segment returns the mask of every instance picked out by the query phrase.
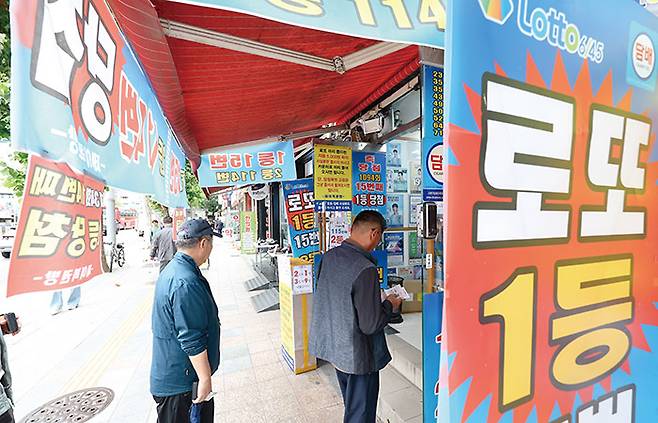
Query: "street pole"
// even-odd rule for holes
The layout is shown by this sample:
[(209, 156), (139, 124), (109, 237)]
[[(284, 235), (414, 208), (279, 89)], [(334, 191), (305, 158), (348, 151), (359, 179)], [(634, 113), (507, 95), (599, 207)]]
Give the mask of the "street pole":
[(115, 216), (115, 197), (114, 193), (111, 188), (105, 192), (105, 207), (107, 230), (107, 237), (110, 242), (113, 247), (116, 242), (116, 236), (117, 228)]

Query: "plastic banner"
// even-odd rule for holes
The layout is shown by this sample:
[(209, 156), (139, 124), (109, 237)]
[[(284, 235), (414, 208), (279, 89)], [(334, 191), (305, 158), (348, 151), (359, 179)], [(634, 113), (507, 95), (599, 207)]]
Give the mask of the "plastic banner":
[(234, 146), (223, 151), (202, 155), (198, 173), (200, 185), (204, 187), (227, 186), (287, 181), (296, 179), (296, 170), (292, 140), (283, 142), (278, 142), (245, 146)]
[(152, 195), (157, 201), (170, 207), (188, 207), (182, 175), (185, 158), (166, 120), (149, 82), (105, 2), (101, 0), (59, 1), (36, 0), (32, 1), (11, 1), (12, 49), (11, 138), (14, 148), (64, 163), (114, 187)]
[(173, 221), (172, 224), (172, 237), (174, 242), (177, 241), (177, 236), (178, 232), (186, 219), (186, 210), (181, 208), (174, 209), (171, 217)]
[(444, 69), (430, 66), (422, 66), (422, 81), (421, 102), (423, 119), (422, 128), (422, 149), (423, 167), (422, 190), (424, 201), (443, 202), (444, 169)]
[(439, 385), (440, 349), (442, 338), (442, 324), (444, 292), (438, 292), (436, 293), (427, 293), (423, 294), (422, 330), (423, 338), (423, 347), (422, 351), (423, 361), (423, 419), (424, 423), (438, 423), (438, 403)]
[(548, 422), (552, 423), (653, 422), (657, 420), (658, 374), (658, 270), (655, 257), (658, 233), (658, 155), (653, 124), (658, 116), (656, 49), (658, 45), (658, 19), (635, 3), (610, 0), (552, 1), (487, 1), (468, 0), (450, 2), (446, 76), (449, 95), (447, 143), (456, 161), (448, 165), (446, 253), (446, 297), (439, 416), (440, 422)]
[(379, 40), (440, 47), (444, 47), (444, 32), (446, 20), (445, 0), (410, 0), (382, 1), (362, 0), (346, 2), (312, 0), (278, 0), (258, 1), (232, 0), (175, 0), (178, 2), (219, 8), (257, 16), (293, 25), (347, 35)]
[[(346, 201), (351, 203), (352, 199), (352, 148), (318, 144), (314, 146), (314, 187), (315, 199), (318, 201)], [(349, 208), (351, 211), (351, 204)]]
[(283, 192), (285, 204), (285, 208), (290, 237), (290, 244), (292, 249), (293, 257), (298, 258), (313, 263), (313, 256), (317, 254), (319, 250), (319, 238), (318, 231), (315, 225), (314, 203), (313, 196), (313, 180), (309, 178), (291, 182), (287, 182), (283, 184)]
[(31, 156), (29, 165), (19, 223), (12, 252), (7, 281), (7, 297), (24, 293), (55, 290), (81, 285), (101, 273), (103, 191), (105, 186), (95, 179), (75, 173), (65, 164), (52, 162), (37, 156)]
[(256, 244), (257, 234), (257, 229), (256, 216), (254, 212), (240, 212), (240, 251), (244, 254), (253, 254), (257, 252)]
[(354, 216), (364, 210), (376, 210), (385, 216), (386, 210), (386, 153), (378, 153), (358, 151), (354, 151), (352, 157), (353, 173), (352, 211)]

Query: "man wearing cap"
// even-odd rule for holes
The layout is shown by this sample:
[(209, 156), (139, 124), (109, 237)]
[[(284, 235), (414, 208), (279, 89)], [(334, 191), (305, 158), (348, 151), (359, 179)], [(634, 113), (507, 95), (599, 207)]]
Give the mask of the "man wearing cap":
[[(214, 404), (212, 399), (205, 401), (212, 391), (211, 376), (219, 366), (220, 325), (217, 306), (208, 283), (198, 266), (207, 261), (213, 248), (213, 237), (217, 235), (205, 219), (193, 219), (184, 223), (177, 234), (176, 246), (178, 251), (169, 264), (161, 273), (156, 284), (152, 316), (153, 348), (150, 380), (151, 392), (157, 404), (158, 423), (179, 423), (188, 422), (193, 402), (196, 409), (200, 409), (201, 422), (213, 422)], [(198, 385), (196, 398), (191, 397), (194, 383)]]

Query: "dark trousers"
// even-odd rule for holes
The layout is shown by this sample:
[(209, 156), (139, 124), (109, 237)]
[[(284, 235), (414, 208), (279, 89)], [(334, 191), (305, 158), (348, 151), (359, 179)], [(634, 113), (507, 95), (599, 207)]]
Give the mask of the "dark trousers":
[(15, 422), (12, 409), (11, 409), (4, 413), (5, 414), (0, 415), (0, 423), (15, 423)]
[[(192, 405), (192, 399), (191, 392), (165, 397), (152, 396), (157, 404), (158, 423), (189, 423), (190, 409)], [(213, 423), (214, 419), (214, 399), (201, 404), (201, 423)]]
[(363, 375), (348, 374), (336, 369), (337, 378), (339, 383), (344, 403), (344, 423), (375, 423), (378, 397), (379, 393), (379, 372), (375, 372)]

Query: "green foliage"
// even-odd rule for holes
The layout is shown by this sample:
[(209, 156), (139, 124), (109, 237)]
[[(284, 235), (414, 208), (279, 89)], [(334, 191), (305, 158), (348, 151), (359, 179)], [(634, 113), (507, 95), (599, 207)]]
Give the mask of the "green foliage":
[(204, 202), (207, 200), (192, 169), (190, 162), (186, 160), (184, 176), (185, 182), (185, 186), (188, 200), (190, 208), (204, 208)]
[(219, 211), (221, 207), (220, 206), (220, 205), (215, 197), (209, 197), (211, 198), (207, 199), (203, 202), (203, 208), (206, 212), (206, 215), (210, 217), (214, 217), (215, 213)]
[(151, 197), (147, 197), (147, 202), (150, 209), (154, 212), (159, 215), (161, 219), (169, 215), (168, 208), (165, 206), (152, 199)]
[(13, 156), (17, 166), (13, 167), (4, 162), (0, 162), (0, 178), (5, 186), (13, 191), (18, 198), (22, 198), (25, 184), (28, 157), (27, 153), (17, 152)]
[(10, 23), (8, 6), (6, 1), (0, 0), (0, 138), (9, 138), (10, 121), (9, 116), (10, 80), (10, 58), (11, 54), (10, 37)]

